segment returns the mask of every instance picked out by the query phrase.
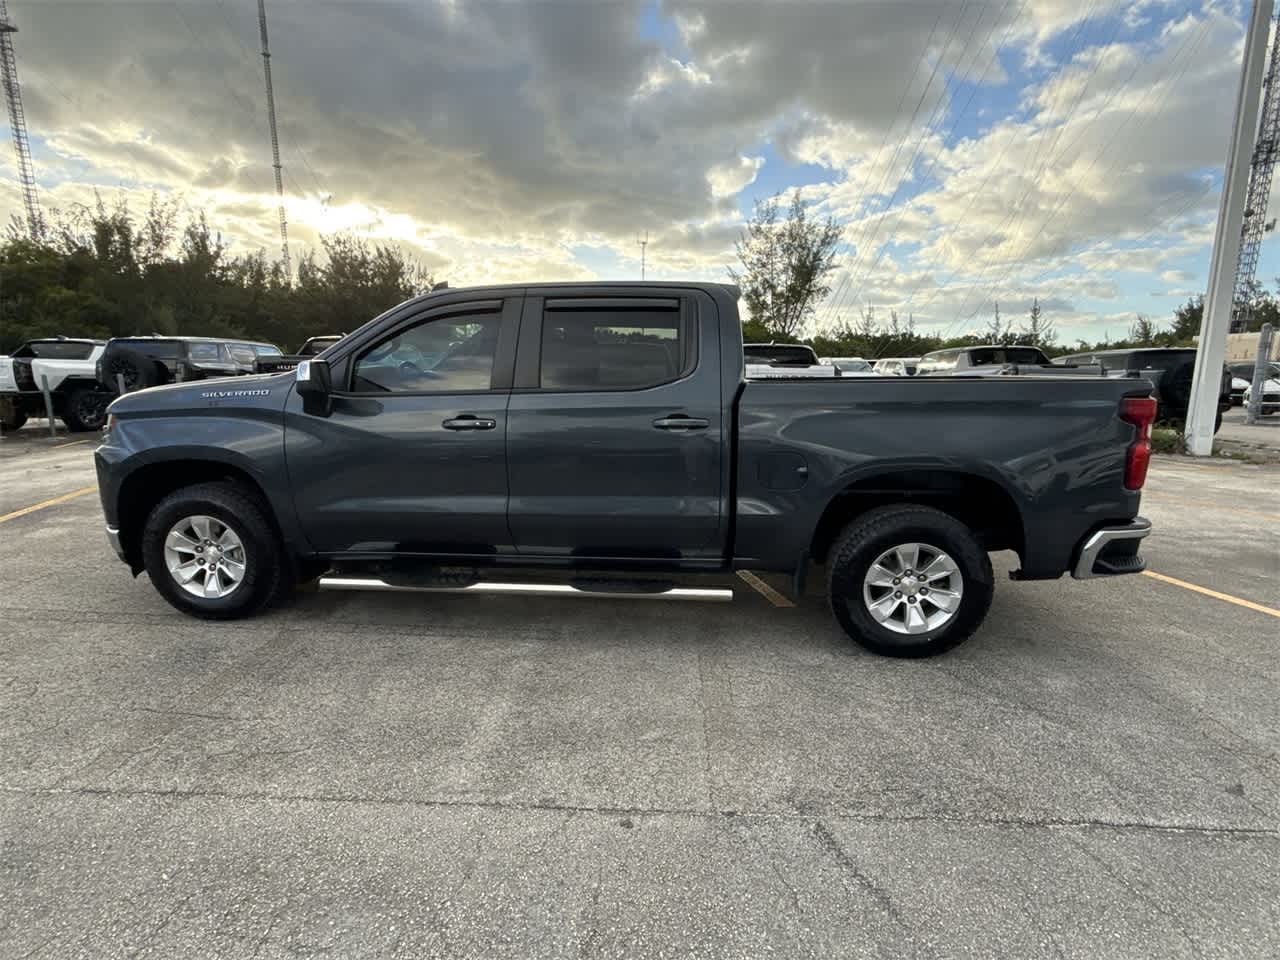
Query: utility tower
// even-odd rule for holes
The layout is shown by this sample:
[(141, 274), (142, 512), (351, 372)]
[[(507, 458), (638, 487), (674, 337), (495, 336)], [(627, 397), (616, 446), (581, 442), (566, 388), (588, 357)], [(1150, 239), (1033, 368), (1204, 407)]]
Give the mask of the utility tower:
[(1275, 221), (1266, 221), (1267, 205), (1280, 144), (1280, 85), (1277, 81), (1280, 56), (1280, 31), (1273, 20), (1272, 41), (1264, 80), (1260, 120), (1251, 161), (1250, 177), (1241, 232), (1241, 244), (1234, 285), (1230, 332), (1245, 332), (1251, 317), (1251, 298), (1263, 235), (1275, 226)]
[(637, 236), (637, 243), (641, 249), (641, 279), (644, 280), (646, 275), (646, 257), (647, 247), (649, 240), (649, 235), (647, 230), (642, 238)]
[(5, 0), (0, 0), (0, 77), (3, 83), (16, 159), (19, 183), (23, 194), (29, 233), (32, 239), (39, 239), (43, 233), (43, 222), (38, 200), (14, 51), (11, 36), (18, 31), (10, 21)]
[(258, 7), (261, 42), (261, 54), (263, 58), (267, 108), (273, 162), (274, 176), (278, 200), (278, 214), (284, 272), (287, 280), (291, 283), (291, 263), (288, 242), (284, 195), (274, 100), (265, 5), (265, 0), (258, 0)]

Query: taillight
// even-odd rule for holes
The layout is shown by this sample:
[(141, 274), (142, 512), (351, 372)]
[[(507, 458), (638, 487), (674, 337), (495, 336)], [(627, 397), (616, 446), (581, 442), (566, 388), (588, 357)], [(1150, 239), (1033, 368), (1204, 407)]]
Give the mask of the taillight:
[(1138, 434), (1126, 450), (1124, 476), (1125, 489), (1136, 490), (1143, 488), (1148, 470), (1152, 450), (1151, 441), (1151, 429), (1156, 415), (1157, 403), (1153, 397), (1125, 397), (1120, 402), (1119, 413), (1120, 419), (1135, 426)]

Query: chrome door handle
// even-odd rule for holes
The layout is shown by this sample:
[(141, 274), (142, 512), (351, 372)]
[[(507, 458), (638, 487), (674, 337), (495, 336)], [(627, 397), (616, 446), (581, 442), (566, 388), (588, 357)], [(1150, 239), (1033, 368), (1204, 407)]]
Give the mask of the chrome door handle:
[(496, 428), (496, 421), (488, 418), (479, 418), (469, 415), (465, 415), (457, 418), (445, 419), (441, 425), (446, 429), (458, 431), (465, 430), (490, 430)]
[(679, 415), (657, 419), (653, 421), (653, 427), (665, 430), (699, 430), (708, 428), (710, 424), (707, 419)]

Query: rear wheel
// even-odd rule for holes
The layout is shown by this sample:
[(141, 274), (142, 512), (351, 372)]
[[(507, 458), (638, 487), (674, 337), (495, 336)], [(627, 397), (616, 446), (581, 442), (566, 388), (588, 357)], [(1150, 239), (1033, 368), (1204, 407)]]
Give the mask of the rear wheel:
[(993, 592), (993, 574), (985, 548), (966, 526), (948, 514), (932, 508), (904, 504), (871, 510), (849, 524), (833, 546), (827, 569), (829, 603), (837, 620), (853, 641), (878, 654), (897, 657), (919, 657), (940, 654), (969, 637), (985, 618)]
[(89, 387), (79, 387), (70, 391), (66, 397), (63, 419), (69, 431), (82, 432), (100, 430), (106, 422), (106, 410), (113, 397), (106, 392)]
[(142, 538), (143, 561), (153, 585), (170, 604), (185, 613), (205, 619), (233, 619), (253, 614), (277, 598), (282, 589), (282, 550), (264, 506), (255, 494), (234, 482), (214, 482), (181, 489), (160, 500), (147, 519)]

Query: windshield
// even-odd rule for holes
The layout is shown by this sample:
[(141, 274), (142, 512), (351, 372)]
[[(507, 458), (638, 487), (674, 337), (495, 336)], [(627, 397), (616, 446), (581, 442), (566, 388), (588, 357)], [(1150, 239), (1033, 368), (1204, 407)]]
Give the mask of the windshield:
[(744, 354), (747, 361), (752, 363), (798, 365), (817, 365), (817, 358), (812, 348), (804, 345), (745, 345)]

